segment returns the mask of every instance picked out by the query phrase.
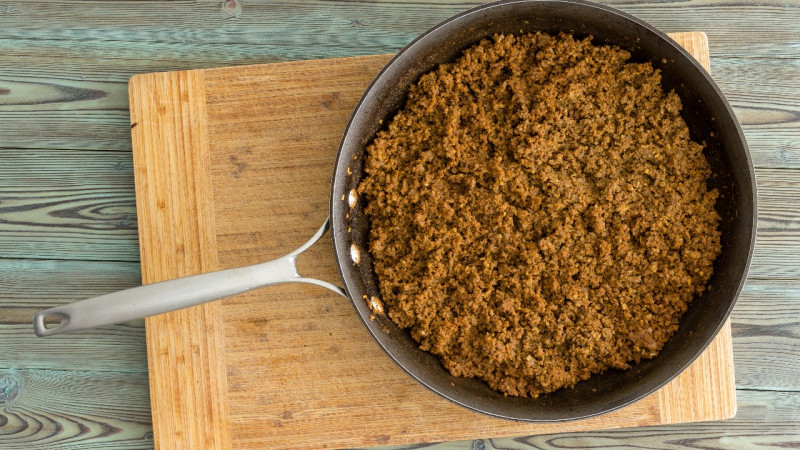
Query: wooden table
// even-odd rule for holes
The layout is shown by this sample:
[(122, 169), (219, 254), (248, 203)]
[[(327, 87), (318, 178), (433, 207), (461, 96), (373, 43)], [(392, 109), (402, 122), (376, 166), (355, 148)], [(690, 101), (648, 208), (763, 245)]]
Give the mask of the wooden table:
[[(0, 448), (151, 448), (152, 441), (143, 320), (44, 340), (34, 337), (29, 318), (37, 310), (140, 284), (140, 278), (126, 82), (131, 75), (148, 72), (393, 52), (439, 21), (474, 4), (470, 3), (301, 1), (292, 3), (219, 1), (188, 2), (113, 2), (45, 1), (0, 3)], [(758, 240), (748, 282), (732, 316), (739, 411), (735, 418), (727, 422), (441, 444), (438, 448), (567, 448), (633, 446), (670, 448), (680, 446), (724, 447), (761, 445), (796, 446), (800, 440), (800, 232), (800, 2), (759, 1), (736, 5), (703, 1), (644, 4), (627, 1), (607, 2), (666, 31), (704, 30), (709, 34), (712, 74), (733, 105), (747, 135), (757, 172), (760, 214)]]

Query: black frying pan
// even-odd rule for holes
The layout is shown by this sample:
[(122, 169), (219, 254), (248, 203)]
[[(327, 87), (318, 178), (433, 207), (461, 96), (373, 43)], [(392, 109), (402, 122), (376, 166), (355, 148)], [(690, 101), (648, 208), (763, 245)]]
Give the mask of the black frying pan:
[[(514, 0), (483, 5), (448, 19), (413, 41), (389, 62), (362, 96), (345, 131), (335, 165), (331, 194), (330, 220), (335, 256), (346, 289), (298, 275), (294, 265), (295, 258), (325, 231), (327, 223), (306, 245), (285, 257), (258, 265), (199, 275), (135, 288), (43, 311), (33, 316), (36, 335), (45, 336), (138, 318), (225, 297), (265, 285), (286, 282), (312, 282), (349, 296), (367, 329), (389, 356), (412, 377), (438, 394), (469, 409), (502, 418), (535, 422), (575, 420), (612, 411), (649, 395), (680, 373), (709, 345), (727, 319), (744, 282), (754, 244), (756, 224), (756, 190), (752, 165), (742, 130), (723, 94), (694, 58), (663, 33), (630, 16), (608, 7), (576, 0), (552, 1)], [(386, 316), (374, 315), (363, 298), (380, 297), (367, 245), (369, 225), (362, 200), (351, 201), (350, 192), (357, 187), (363, 175), (364, 150), (380, 128), (403, 106), (409, 86), (440, 63), (453, 61), (462, 50), (495, 33), (525, 33), (535, 31), (572, 33), (578, 38), (592, 34), (595, 44), (614, 44), (631, 51), (634, 61), (650, 61), (662, 71), (663, 88), (677, 91), (684, 105), (683, 115), (693, 140), (706, 142), (706, 155), (714, 174), (709, 184), (721, 193), (716, 206), (721, 218), (722, 253), (716, 261), (708, 290), (699, 298), (695, 299), (682, 319), (681, 326), (655, 359), (641, 362), (627, 371), (612, 370), (579, 383), (572, 389), (564, 389), (535, 398), (505, 397), (478, 380), (452, 377), (432, 354), (420, 350), (407, 331), (398, 329)], [(44, 325), (46, 317), (54, 317), (60, 323), (50, 327)]]
[[(392, 59), (365, 92), (346, 129), (336, 162), (331, 195), (331, 220), (333, 243), (346, 289), (365, 325), (382, 348), (410, 375), (438, 394), (468, 408), (498, 417), (528, 421), (564, 421), (602, 414), (641, 399), (661, 387), (681, 372), (707, 347), (727, 319), (744, 282), (754, 243), (756, 224), (756, 190), (752, 164), (743, 134), (730, 106), (717, 86), (693, 57), (663, 33), (631, 16), (608, 7), (581, 1), (531, 1), (511, 0), (480, 6), (449, 19), (417, 38)], [(693, 140), (706, 142), (706, 155), (714, 174), (710, 184), (721, 192), (717, 207), (721, 216), (722, 252), (715, 264), (709, 288), (703, 296), (694, 300), (682, 320), (681, 327), (655, 359), (639, 363), (627, 371), (613, 370), (581, 382), (574, 389), (560, 390), (535, 399), (506, 397), (490, 389), (481, 381), (450, 376), (434, 356), (420, 350), (407, 332), (399, 329), (385, 317), (368, 320), (371, 313), (362, 296), (379, 296), (368, 252), (362, 252), (360, 265), (350, 263), (351, 245), (367, 249), (368, 221), (359, 202), (353, 209), (342, 198), (358, 185), (362, 177), (365, 146), (403, 104), (410, 84), (440, 63), (453, 61), (464, 49), (495, 33), (524, 33), (533, 31), (568, 32), (580, 37), (592, 35), (594, 44), (615, 44), (630, 51), (634, 61), (650, 61), (662, 71), (664, 89), (678, 92), (684, 105), (684, 117)]]

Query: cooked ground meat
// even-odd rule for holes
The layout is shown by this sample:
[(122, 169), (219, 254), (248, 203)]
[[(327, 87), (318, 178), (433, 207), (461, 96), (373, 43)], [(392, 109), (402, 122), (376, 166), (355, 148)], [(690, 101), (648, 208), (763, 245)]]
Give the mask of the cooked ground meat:
[(386, 313), (399, 327), (407, 328), (423, 350), (434, 352), (453, 375), (480, 378), (502, 394), (533, 397), (575, 384), (609, 368), (624, 369), (641, 360), (654, 357), (674, 332), (693, 297), (703, 292), (720, 249), (719, 217), (714, 208), (718, 193), (705, 185), (710, 172), (701, 144), (690, 141), (678, 94), (662, 91), (660, 72), (649, 63), (631, 63), (629, 53), (616, 47), (592, 45), (591, 40), (537, 33), (518, 36), (498, 34), (465, 51), (459, 59), (423, 75), (411, 89), (405, 106), (367, 148), (366, 175), (358, 189), (366, 198), (370, 226), (369, 245)]

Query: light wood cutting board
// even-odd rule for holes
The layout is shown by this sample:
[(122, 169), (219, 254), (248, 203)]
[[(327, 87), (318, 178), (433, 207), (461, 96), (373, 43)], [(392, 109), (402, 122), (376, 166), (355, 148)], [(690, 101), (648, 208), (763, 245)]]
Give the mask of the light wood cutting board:
[[(154, 434), (157, 448), (305, 448), (369, 446), (611, 428), (726, 419), (734, 416), (736, 406), (729, 324), (696, 363), (662, 390), (635, 404), (601, 417), (560, 424), (524, 424), (487, 417), (451, 404), (414, 382), (381, 351), (361, 324), (348, 300), (317, 286), (283, 285), (180, 311), (148, 318), (146, 324)], [(312, 235), (327, 216), (330, 175), (342, 131), (363, 90), (391, 56), (385, 55), (139, 75), (130, 80), (131, 117), (143, 282), (150, 283), (186, 275), (266, 261), (292, 251)], [(301, 272), (339, 283), (330, 242), (321, 242), (300, 259)], [(680, 33), (671, 35), (709, 68), (707, 37), (702, 33)]]

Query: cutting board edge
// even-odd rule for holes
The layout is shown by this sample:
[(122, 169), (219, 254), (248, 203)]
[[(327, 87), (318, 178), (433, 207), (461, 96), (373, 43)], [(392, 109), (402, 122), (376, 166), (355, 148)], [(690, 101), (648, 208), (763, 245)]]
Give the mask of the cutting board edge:
[(369, 57), (380, 57), (393, 58), (397, 53), (358, 55), (353, 56), (332, 58), (310, 59), (286, 60), (266, 63), (234, 65), (228, 66), (217, 66), (205, 68), (201, 68), (144, 73), (132, 75), (128, 80), (130, 94), (130, 85), (133, 83), (142, 83), (141, 80), (151, 76), (180, 73), (202, 72), (203, 73), (217, 71), (228, 71), (245, 70), (267, 65), (272, 66), (286, 67), (301, 66), (310, 62), (319, 63), (323, 64), (336, 61), (356, 61), (362, 58)]

